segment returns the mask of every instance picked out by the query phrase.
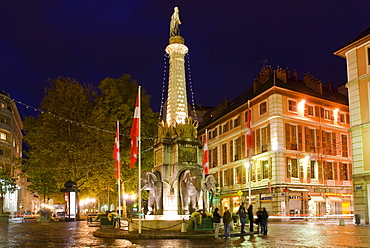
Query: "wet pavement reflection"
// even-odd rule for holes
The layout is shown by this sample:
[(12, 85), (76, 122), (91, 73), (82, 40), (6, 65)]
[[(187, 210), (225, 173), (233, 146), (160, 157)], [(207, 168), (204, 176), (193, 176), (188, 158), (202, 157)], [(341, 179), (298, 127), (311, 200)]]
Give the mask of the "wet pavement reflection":
[(131, 247), (236, 247), (370, 247), (370, 226), (356, 226), (349, 222), (344, 226), (340, 226), (335, 222), (330, 223), (320, 222), (302, 222), (270, 223), (268, 236), (258, 235), (239, 237), (233, 237), (227, 240), (223, 239), (216, 239), (209, 237), (202, 239), (178, 239), (156, 240), (136, 240), (130, 241), (122, 239), (106, 238), (93, 237), (93, 232), (99, 227), (88, 227), (86, 221), (68, 222), (38, 222), (35, 220), (29, 220), (25, 223), (13, 220), (10, 224), (0, 224), (0, 247)]

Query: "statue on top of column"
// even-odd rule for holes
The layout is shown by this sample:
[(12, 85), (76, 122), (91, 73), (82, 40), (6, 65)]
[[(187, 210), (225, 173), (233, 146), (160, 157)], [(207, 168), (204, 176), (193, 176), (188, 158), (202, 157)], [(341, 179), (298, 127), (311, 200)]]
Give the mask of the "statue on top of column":
[(180, 33), (179, 24), (181, 24), (181, 22), (179, 18), (179, 11), (178, 7), (174, 7), (174, 12), (172, 16), (171, 15), (170, 28), (170, 37), (175, 36), (180, 36)]

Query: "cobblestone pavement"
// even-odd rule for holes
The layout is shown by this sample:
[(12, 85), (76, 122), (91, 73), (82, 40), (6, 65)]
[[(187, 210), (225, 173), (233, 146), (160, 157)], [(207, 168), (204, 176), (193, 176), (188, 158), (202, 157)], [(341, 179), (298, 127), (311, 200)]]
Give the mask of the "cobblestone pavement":
[(130, 241), (123, 239), (93, 237), (92, 233), (99, 227), (88, 227), (86, 221), (68, 222), (38, 222), (35, 220), (29, 220), (25, 223), (13, 220), (10, 224), (0, 224), (0, 247), (137, 247), (213, 247), (370, 247), (370, 226), (358, 226), (347, 222), (345, 226), (340, 226), (338, 222), (306, 222), (269, 223), (269, 232), (267, 236), (257, 235), (238, 237), (233, 237), (227, 240), (223, 239), (216, 239), (205, 235), (204, 239), (193, 239), (190, 237), (187, 239), (134, 240)]

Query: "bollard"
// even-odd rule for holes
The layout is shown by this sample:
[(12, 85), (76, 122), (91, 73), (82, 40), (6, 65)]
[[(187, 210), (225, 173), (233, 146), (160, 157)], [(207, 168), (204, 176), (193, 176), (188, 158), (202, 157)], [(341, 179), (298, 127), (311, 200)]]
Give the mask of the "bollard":
[(187, 229), (185, 220), (183, 219), (181, 230), (181, 232), (187, 232)]
[(133, 224), (132, 220), (130, 220), (129, 227), (129, 232), (133, 232), (134, 230), (134, 222)]
[(340, 219), (339, 222), (340, 227), (341, 226), (345, 226), (345, 222), (344, 219)]

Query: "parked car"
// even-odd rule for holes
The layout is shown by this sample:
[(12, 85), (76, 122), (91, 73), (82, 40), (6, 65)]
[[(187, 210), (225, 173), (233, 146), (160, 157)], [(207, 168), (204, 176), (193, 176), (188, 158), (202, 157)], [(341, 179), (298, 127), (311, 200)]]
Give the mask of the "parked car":
[(34, 212), (25, 212), (23, 216), (24, 218), (29, 219), (34, 219), (36, 217)]
[(60, 212), (56, 212), (55, 217), (55, 219), (60, 220), (65, 220), (65, 214), (67, 214), (63, 211), (58, 211)]

